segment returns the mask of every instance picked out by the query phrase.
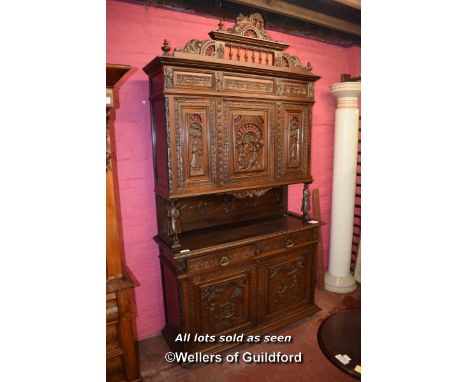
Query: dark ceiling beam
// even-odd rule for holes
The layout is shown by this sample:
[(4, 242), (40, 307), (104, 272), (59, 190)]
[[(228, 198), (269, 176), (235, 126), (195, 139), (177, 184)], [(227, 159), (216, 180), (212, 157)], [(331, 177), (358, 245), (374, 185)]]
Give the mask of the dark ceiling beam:
[(281, 0), (225, 0), (227, 1), (268, 11), (274, 13), (319, 25), (325, 27), (359, 36), (361, 35), (360, 26), (328, 15)]
[(351, 7), (360, 10), (361, 8), (361, 0), (334, 0), (337, 2)]

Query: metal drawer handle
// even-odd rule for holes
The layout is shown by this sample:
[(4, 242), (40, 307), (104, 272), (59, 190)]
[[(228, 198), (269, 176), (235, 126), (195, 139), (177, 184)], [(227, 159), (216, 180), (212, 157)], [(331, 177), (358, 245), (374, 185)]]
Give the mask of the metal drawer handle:
[(288, 238), (285, 243), (285, 247), (288, 248), (289, 248), (293, 247), (295, 243), (294, 242), (292, 239)]
[(222, 266), (227, 266), (229, 264), (230, 260), (227, 256), (223, 256), (219, 261), (219, 265)]

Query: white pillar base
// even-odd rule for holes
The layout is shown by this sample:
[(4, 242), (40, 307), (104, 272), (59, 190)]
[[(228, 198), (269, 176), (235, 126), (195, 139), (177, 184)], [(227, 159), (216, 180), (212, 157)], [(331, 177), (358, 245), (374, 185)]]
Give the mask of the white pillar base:
[(356, 288), (356, 282), (354, 277), (350, 274), (344, 277), (337, 277), (332, 275), (328, 272), (326, 272), (325, 277), (325, 289), (332, 292), (341, 293), (348, 293), (354, 291)]

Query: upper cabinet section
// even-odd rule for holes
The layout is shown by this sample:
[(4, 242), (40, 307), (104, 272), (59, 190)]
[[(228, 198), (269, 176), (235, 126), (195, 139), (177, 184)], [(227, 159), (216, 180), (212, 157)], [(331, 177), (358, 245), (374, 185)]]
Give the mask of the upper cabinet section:
[(210, 33), (212, 40), (191, 40), (181, 49), (177, 49), (171, 54), (167, 40), (162, 47), (164, 54), (155, 58), (144, 69), (150, 78), (150, 99), (152, 107), (152, 118), (156, 193), (165, 198), (172, 199), (211, 193), (230, 193), (242, 197), (247, 189), (265, 189), (277, 186), (311, 181), (310, 165), (311, 109), (313, 104), (314, 82), (320, 78), (313, 74), (310, 64), (303, 66), (298, 58), (283, 51), (289, 46), (282, 42), (272, 40), (265, 30), (262, 15), (255, 13), (247, 17), (240, 15), (233, 27), (225, 30), (221, 21), (218, 30)]

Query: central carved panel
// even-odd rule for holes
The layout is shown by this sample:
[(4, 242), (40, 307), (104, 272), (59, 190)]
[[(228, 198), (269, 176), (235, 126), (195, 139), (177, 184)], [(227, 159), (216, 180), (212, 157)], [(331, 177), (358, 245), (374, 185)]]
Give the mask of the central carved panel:
[(265, 124), (264, 117), (259, 115), (252, 115), (237, 113), (233, 113), (234, 153), (234, 168), (235, 172), (240, 172), (261, 171), (265, 169), (265, 151), (266, 147), (265, 138)]

